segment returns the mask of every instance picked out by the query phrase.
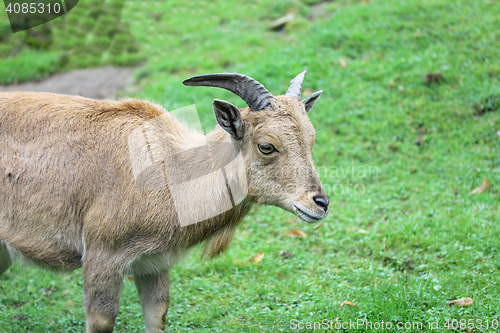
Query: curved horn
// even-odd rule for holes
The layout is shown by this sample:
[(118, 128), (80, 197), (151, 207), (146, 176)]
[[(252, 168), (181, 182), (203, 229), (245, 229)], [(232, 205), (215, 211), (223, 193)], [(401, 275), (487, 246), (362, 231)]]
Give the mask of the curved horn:
[(291, 84), (286, 93), (285, 96), (296, 97), (300, 98), (301, 100), (302, 88), (302, 84), (307, 71), (305, 70), (299, 74), (293, 79), (291, 80)]
[(262, 110), (270, 105), (271, 100), (275, 100), (273, 96), (264, 86), (254, 79), (245, 75), (234, 73), (217, 73), (215, 74), (211, 74), (195, 76), (191, 78), (184, 80), (182, 84), (189, 86), (207, 86), (223, 88), (234, 93), (244, 100), (251, 109), (251, 110), (256, 111)]

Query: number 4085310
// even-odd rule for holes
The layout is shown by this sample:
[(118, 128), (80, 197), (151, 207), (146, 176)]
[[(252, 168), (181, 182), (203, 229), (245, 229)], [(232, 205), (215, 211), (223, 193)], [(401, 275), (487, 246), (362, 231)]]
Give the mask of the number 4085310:
[(497, 319), (488, 320), (490, 319), (483, 320), (479, 319), (467, 319), (469, 320), (463, 319), (459, 320), (455, 319), (449, 319), (445, 321), (444, 327), (446, 328), (455, 330), (460, 329), (498, 329), (500, 326), (500, 321)]
[(54, 3), (9, 3), (6, 9), (7, 13), (14, 13), (16, 14), (21, 13), (25, 14), (32, 13), (30, 14), (40, 13), (38, 14), (46, 13), (50, 14), (53, 13), (58, 14), (61, 10), (61, 5), (56, 2)]

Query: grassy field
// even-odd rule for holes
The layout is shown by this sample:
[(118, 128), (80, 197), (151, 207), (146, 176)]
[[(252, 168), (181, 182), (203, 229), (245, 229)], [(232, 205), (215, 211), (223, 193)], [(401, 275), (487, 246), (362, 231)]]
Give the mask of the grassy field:
[[(125, 0), (110, 0), (106, 1), (86, 0), (79, 3), (69, 14), (45, 24), (13, 34), (9, 24), (8, 15), (0, 15), (0, 58), (3, 58), (0, 70), (0, 84), (9, 84), (43, 79), (56, 72), (78, 68), (95, 67), (107, 65), (130, 66), (139, 64), (145, 59), (139, 51), (139, 45), (130, 30), (129, 23), (123, 16)], [(3, 13), (5, 7), (3, 3), (0, 8)]]
[[(325, 322), (339, 332), (379, 332), (391, 322), (393, 332), (464, 332), (476, 325), (474, 332), (498, 332), (490, 326), (500, 322), (500, 123), (500, 63), (498, 59), (500, 4), (496, 1), (437, 0), (391, 1), (261, 1), (247, 2), (215, 1), (126, 2), (121, 20), (127, 23), (139, 47), (132, 60), (144, 59), (136, 73), (136, 96), (154, 100), (170, 110), (195, 103), (207, 131), (215, 124), (210, 100), (218, 98), (243, 106), (238, 97), (219, 89), (184, 87), (180, 82), (191, 75), (222, 71), (243, 73), (255, 77), (276, 95), (284, 93), (291, 78), (306, 68), (305, 91), (324, 89), (324, 94), (309, 115), (318, 132), (313, 154), (321, 178), (331, 200), (330, 214), (320, 228), (304, 224), (288, 213), (272, 207), (257, 208), (246, 218), (227, 253), (211, 261), (200, 260), (198, 248), (172, 271), (171, 303), (167, 323), (168, 331), (219, 332), (274, 332), (307, 331), (306, 322)], [(17, 264), (0, 278), (0, 332), (81, 332), (85, 326), (81, 271), (59, 274)], [(133, 281), (125, 280), (116, 332), (143, 332), (143, 319)], [(42, 52), (47, 61), (37, 57), (37, 51), (25, 49), (0, 61), (2, 72), (16, 67), (16, 57), (47, 63), (63, 52), (55, 44)], [(292, 12), (296, 18), (280, 32), (266, 29), (272, 20)], [(470, 296), (474, 302), (470, 307), (448, 306), (449, 301)], [(482, 185), (485, 178), (490, 187), (477, 195), (471, 192)], [(307, 237), (286, 236), (291, 229), (303, 231)], [(261, 251), (266, 255), (258, 264), (249, 261)], [(370, 322), (353, 328), (348, 322)], [(446, 326), (466, 324), (456, 330)]]

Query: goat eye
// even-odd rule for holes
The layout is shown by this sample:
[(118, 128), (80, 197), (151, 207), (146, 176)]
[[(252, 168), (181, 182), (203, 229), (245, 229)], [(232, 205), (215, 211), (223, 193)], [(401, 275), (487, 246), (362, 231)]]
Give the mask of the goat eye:
[(271, 144), (267, 144), (268, 143), (264, 144), (258, 144), (258, 147), (261, 153), (262, 152), (264, 154), (270, 154), (275, 151), (277, 151), (275, 147)]

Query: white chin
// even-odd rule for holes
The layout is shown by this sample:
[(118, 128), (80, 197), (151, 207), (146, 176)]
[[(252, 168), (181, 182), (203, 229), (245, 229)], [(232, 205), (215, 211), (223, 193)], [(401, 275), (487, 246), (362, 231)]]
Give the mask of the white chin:
[(326, 213), (322, 215), (315, 214), (315, 213), (308, 210), (300, 204), (295, 204), (294, 207), (298, 218), (303, 221), (309, 223), (314, 223), (318, 222), (327, 215)]

